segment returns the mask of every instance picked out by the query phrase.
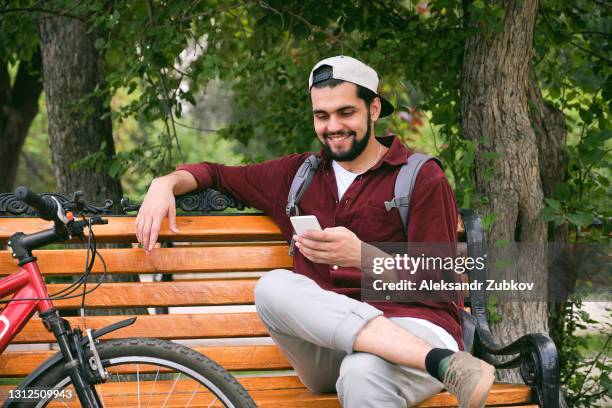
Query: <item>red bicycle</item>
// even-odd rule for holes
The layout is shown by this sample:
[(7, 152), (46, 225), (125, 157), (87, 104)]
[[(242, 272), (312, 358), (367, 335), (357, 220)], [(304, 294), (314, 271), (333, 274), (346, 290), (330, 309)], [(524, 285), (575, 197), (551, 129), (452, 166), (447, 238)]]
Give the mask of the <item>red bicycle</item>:
[[(86, 289), (88, 277), (97, 256), (104, 262), (97, 250), (92, 226), (109, 222), (100, 216), (86, 218), (84, 211), (86, 206), (82, 197), (74, 201), (75, 214), (66, 210), (53, 196), (40, 196), (20, 186), (15, 192), (16, 197), (34, 209), (40, 217), (54, 223), (52, 228), (30, 234), (18, 232), (9, 237), (8, 244), (21, 269), (0, 281), (0, 300), (13, 293), (11, 300), (1, 300), (6, 305), (0, 314), (0, 354), (37, 311), (46, 328), (56, 337), (60, 351), (31, 373), (16, 389), (10, 391), (3, 407), (79, 406), (97, 408), (101, 407), (158, 406), (256, 407), (247, 392), (230, 373), (205, 356), (187, 347), (173, 342), (149, 338), (131, 338), (100, 342), (100, 337), (134, 323), (136, 316), (97, 330), (86, 329), (85, 335), (79, 328), (71, 328), (68, 321), (62, 318), (54, 307), (53, 300), (82, 297), (84, 306), (86, 295), (97, 288), (103, 279), (92, 288)], [(49, 294), (32, 251), (46, 245), (68, 241), (74, 237), (86, 241), (88, 254), (84, 274), (71, 285), (57, 293)]]

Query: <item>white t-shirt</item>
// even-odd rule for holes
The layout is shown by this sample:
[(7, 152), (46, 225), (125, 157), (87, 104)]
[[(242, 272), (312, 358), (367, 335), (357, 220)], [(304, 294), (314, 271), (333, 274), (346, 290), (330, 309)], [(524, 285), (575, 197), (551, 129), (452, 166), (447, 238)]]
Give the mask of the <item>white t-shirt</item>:
[(350, 172), (342, 167), (338, 162), (334, 160), (332, 164), (334, 170), (338, 192), (338, 199), (341, 200), (344, 194), (355, 179), (360, 174)]
[[(341, 200), (343, 196), (357, 176), (361, 174), (351, 172), (343, 168), (336, 160), (332, 161), (332, 166), (334, 170), (338, 192), (338, 199)], [(423, 325), (431, 330), (437, 335), (447, 348), (454, 351), (458, 351), (458, 344), (450, 334), (443, 328), (433, 323), (423, 319), (417, 318), (413, 318), (407, 317), (412, 321)]]

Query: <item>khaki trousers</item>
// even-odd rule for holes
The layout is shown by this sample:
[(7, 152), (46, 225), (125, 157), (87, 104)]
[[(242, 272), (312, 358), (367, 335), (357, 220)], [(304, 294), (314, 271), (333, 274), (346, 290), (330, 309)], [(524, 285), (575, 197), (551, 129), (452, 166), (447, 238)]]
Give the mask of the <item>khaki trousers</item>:
[[(337, 392), (343, 408), (403, 408), (413, 406), (442, 390), (444, 385), (424, 371), (395, 364), (369, 353), (353, 351), (353, 345), (358, 333), (368, 321), (383, 313), (370, 305), (336, 293), (322, 289), (311, 279), (288, 270), (280, 269), (265, 274), (255, 287), (255, 304), (258, 313), (273, 339), (291, 363), (301, 381), (314, 393)], [(443, 342), (431, 329), (411, 320), (402, 318), (390, 318), (397, 324), (435, 347), (445, 348)]]

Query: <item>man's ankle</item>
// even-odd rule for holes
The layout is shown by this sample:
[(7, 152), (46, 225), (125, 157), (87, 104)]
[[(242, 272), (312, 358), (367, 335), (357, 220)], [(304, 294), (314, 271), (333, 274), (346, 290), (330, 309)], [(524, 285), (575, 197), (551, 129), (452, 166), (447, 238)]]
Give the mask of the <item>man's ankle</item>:
[(435, 348), (430, 350), (425, 359), (425, 364), (427, 372), (435, 378), (442, 382), (448, 366), (450, 358), (455, 352), (449, 349)]

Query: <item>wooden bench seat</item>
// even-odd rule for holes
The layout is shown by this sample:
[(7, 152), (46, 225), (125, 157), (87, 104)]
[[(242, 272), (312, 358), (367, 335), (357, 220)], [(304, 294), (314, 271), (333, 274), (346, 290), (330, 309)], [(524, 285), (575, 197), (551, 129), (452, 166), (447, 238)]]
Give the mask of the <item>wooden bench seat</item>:
[[(140, 315), (134, 324), (106, 335), (105, 339), (131, 337), (154, 337), (173, 340), (190, 340), (198, 342), (193, 347), (229, 370), (241, 372), (249, 371), (248, 376), (238, 376), (260, 407), (339, 407), (337, 396), (333, 394), (313, 395), (292, 373), (288, 361), (270, 340), (264, 326), (253, 309), (253, 288), (261, 274), (276, 268), (291, 268), (292, 262), (277, 226), (267, 217), (260, 215), (211, 215), (207, 216), (179, 216), (177, 222), (180, 234), (172, 234), (164, 223), (159, 241), (175, 243), (173, 248), (156, 248), (149, 257), (139, 248), (99, 249), (108, 267), (107, 274), (194, 274), (184, 281), (106, 283), (86, 297), (89, 308), (115, 309), (135, 307), (155, 307), (170, 308), (171, 314)], [(55, 277), (82, 273), (86, 252), (78, 249), (52, 249), (35, 251), (44, 277)], [(0, 377), (19, 377), (27, 375), (55, 352), (50, 350), (30, 351), (7, 351), (0, 358)], [(495, 384), (488, 401), (489, 406), (536, 407), (534, 388), (527, 385)], [(108, 216), (109, 224), (94, 227), (98, 242), (135, 243), (133, 216)], [(0, 217), (0, 244), (16, 231), (31, 232), (47, 228), (49, 223), (36, 218)], [(19, 344), (52, 343), (53, 337), (43, 326), (40, 319), (34, 318), (14, 340)], [(456, 407), (456, 399), (444, 391), (422, 403), (420, 407)], [(127, 317), (118, 314), (107, 316), (86, 316), (87, 326), (97, 329)], [(16, 271), (18, 267), (7, 251), (0, 251), (0, 277)], [(54, 302), (61, 311), (79, 308), (81, 298)], [(83, 326), (81, 317), (68, 317), (72, 326)], [(64, 288), (66, 284), (50, 284), (49, 288), (52, 293)], [(189, 308), (186, 313), (175, 314), (171, 311), (176, 307)], [(102, 274), (101, 262), (97, 262), (92, 274)], [(108, 397), (113, 391), (110, 385), (104, 401), (110, 406)], [(250, 339), (248, 344), (241, 344), (239, 339)]]
[[(213, 395), (204, 391), (196, 391), (196, 396), (192, 396), (193, 392), (193, 382), (182, 388), (180, 381), (175, 385), (173, 380), (157, 381), (154, 387), (141, 382), (139, 391), (133, 383), (109, 383), (99, 387), (105, 398), (105, 408), (124, 408), (126, 403), (132, 402), (131, 406), (138, 406), (138, 392), (142, 405), (162, 406), (167, 396), (166, 390), (173, 389), (172, 399), (167, 402), (166, 407), (184, 407), (186, 401), (192, 398), (189, 407), (223, 407), (215, 404)], [(248, 391), (259, 406), (269, 408), (285, 407), (289, 408), (312, 407), (322, 408), (326, 407), (337, 408), (341, 407), (335, 394), (312, 394), (303, 385), (296, 376), (276, 376), (274, 377), (248, 377), (238, 379)], [(534, 408), (538, 405), (508, 405), (509, 403), (518, 404), (524, 404), (529, 402), (531, 398), (529, 387), (517, 385), (503, 384), (496, 384), (490, 394), (487, 405), (493, 407), (509, 406), (527, 408)], [(447, 392), (442, 392), (419, 404), (418, 408), (447, 407), (457, 407), (457, 400)], [(78, 407), (79, 403), (75, 399), (49, 406), (67, 407)], [(8, 386), (1, 386), (0, 393), (4, 394), (8, 392)], [(512, 402), (507, 396), (512, 394)]]

